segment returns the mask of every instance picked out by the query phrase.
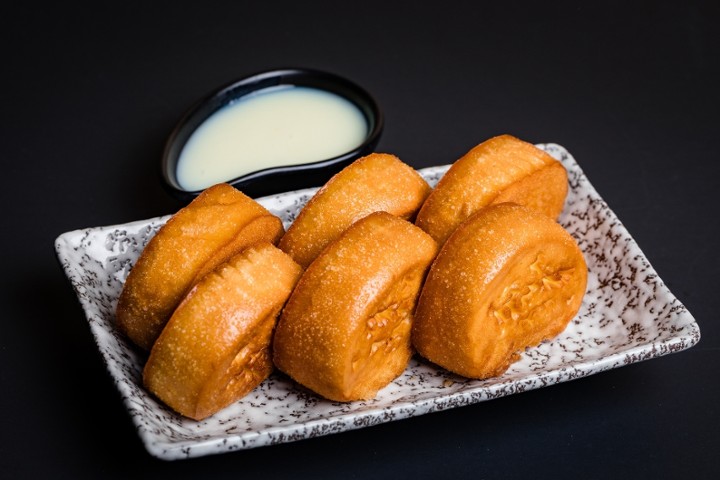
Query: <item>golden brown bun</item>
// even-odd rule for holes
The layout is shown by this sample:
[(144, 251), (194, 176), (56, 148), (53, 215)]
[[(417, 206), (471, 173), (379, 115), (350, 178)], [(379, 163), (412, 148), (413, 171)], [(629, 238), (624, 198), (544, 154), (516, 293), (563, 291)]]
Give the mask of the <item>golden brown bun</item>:
[(376, 212), (356, 222), (322, 252), (301, 277), (278, 322), (273, 345), (274, 364), (299, 383), (328, 399), (339, 401), (348, 401), (371, 398), (405, 369), (412, 354), (410, 339), (412, 316), (418, 293), (427, 270), (437, 251), (437, 246), (430, 236), (409, 222), (384, 212)]
[(393, 155), (377, 153), (373, 153), (354, 162), (333, 176), (308, 202), (280, 240), (279, 247), (305, 268), (310, 264), (325, 247), (355, 221), (375, 211), (385, 211), (405, 219), (413, 219), (415, 215), (430, 191), (429, 185), (416, 171)]
[(170, 218), (150, 241), (131, 270), (121, 293), (116, 312), (117, 325), (134, 343), (146, 350), (150, 349), (176, 306), (191, 286), (205, 274), (250, 244), (264, 240), (275, 244), (284, 232), (282, 221), (254, 200), (227, 184), (220, 184), (209, 188)]
[(509, 135), (502, 135), (490, 139), (476, 146), (455, 162), (440, 180), (417, 214), (416, 224), (442, 244), (462, 221), (483, 207), (494, 203), (513, 202), (539, 210), (555, 220), (563, 210), (568, 187), (567, 173), (562, 164), (548, 154), (533, 145)]
[(149, 390), (178, 413), (197, 420), (207, 417), (247, 394), (265, 379), (273, 369), (270, 351), (271, 336), (279, 312), (303, 271), (292, 259), (270, 243), (264, 242), (248, 247), (199, 281), (178, 306), (153, 347), (144, 370), (144, 383)]
[(522, 206), (505, 203), (487, 207), (468, 219), (455, 231), (442, 248), (431, 268), (419, 299), (412, 336), (414, 346), (422, 356), (454, 373), (473, 378), (487, 378), (502, 374), (525, 349), (557, 336), (578, 312), (586, 289), (587, 269), (581, 250), (570, 234), (548, 216)]

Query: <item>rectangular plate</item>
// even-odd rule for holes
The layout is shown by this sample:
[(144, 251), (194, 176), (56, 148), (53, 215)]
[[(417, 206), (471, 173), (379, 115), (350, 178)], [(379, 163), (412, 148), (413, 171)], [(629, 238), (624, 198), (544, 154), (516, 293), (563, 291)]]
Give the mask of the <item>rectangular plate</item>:
[[(537, 145), (561, 161), (568, 170), (570, 187), (566, 207), (560, 221), (582, 247), (589, 269), (588, 289), (579, 314), (557, 338), (529, 350), (500, 377), (479, 381), (462, 378), (414, 358), (404, 373), (370, 401), (339, 403), (324, 400), (296, 387), (283, 376), (274, 374), (247, 396), (201, 423), (180, 417), (153, 398), (142, 386), (143, 355), (138, 353), (114, 327), (114, 309), (125, 278), (144, 246), (169, 216), (126, 224), (73, 231), (58, 236), (55, 246), (60, 261), (78, 297), (100, 351), (150, 455), (169, 460), (201, 456), (292, 441), (359, 428), (492, 399), (582, 377), (689, 348), (700, 340), (700, 330), (691, 314), (666, 287), (629, 233), (588, 181), (572, 156), (561, 146), (554, 144)], [(310, 189), (258, 199), (261, 204), (283, 219), (286, 228), (316, 189)], [(419, 170), (433, 187), (450, 166)]]

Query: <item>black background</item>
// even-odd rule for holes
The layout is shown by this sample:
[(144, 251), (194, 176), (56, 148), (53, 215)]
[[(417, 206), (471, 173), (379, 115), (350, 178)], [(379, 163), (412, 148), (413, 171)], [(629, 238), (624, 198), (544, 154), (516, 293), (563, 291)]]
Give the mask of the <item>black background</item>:
[[(263, 2), (124, 2), (87, 8), (65, 2), (46, 7), (4, 1), (0, 11), (2, 211), (2, 325), (0, 345), (0, 476), (8, 478), (471, 478), (718, 478), (720, 329), (718, 323), (718, 118), (720, 74), (720, 9), (715, 1), (653, 2)], [(53, 241), (61, 233), (79, 228), (122, 223), (174, 212), (182, 205), (165, 193), (158, 180), (159, 159), (165, 138), (187, 106), (214, 88), (246, 74), (281, 67), (317, 68), (347, 76), (373, 93), (386, 113), (386, 128), (377, 150), (393, 153), (416, 168), (452, 162), (471, 147), (495, 134), (510, 133), (530, 142), (556, 142), (567, 148), (636, 240), (671, 291), (687, 306), (700, 325), (703, 340), (690, 350), (540, 390), (355, 431), (281, 445), (176, 462), (157, 461), (146, 453), (93, 341), (84, 316), (55, 257)]]

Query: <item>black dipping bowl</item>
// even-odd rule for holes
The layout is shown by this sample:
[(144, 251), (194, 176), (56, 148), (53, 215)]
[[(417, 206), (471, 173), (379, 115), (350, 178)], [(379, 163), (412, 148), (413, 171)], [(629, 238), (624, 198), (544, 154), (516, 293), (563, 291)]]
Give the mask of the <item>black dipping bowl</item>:
[(345, 78), (326, 72), (303, 69), (286, 69), (263, 72), (243, 78), (213, 92), (194, 105), (181, 119), (168, 138), (162, 158), (162, 174), (165, 185), (172, 194), (183, 200), (191, 200), (202, 191), (188, 191), (182, 188), (176, 178), (177, 163), (185, 143), (196, 129), (219, 109), (247, 94), (283, 85), (321, 89), (343, 97), (355, 104), (364, 115), (368, 126), (368, 132), (363, 143), (352, 150), (338, 156), (309, 163), (261, 169), (236, 178), (227, 178), (227, 182), (253, 198), (282, 192), (323, 185), (330, 177), (355, 160), (374, 151), (383, 129), (383, 115), (377, 103), (367, 91)]

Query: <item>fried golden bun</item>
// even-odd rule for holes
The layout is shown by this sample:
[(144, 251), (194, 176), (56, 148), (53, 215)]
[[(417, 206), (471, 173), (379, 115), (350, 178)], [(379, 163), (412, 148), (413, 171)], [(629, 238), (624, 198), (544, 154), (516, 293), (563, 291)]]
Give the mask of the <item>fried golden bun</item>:
[(219, 184), (207, 189), (168, 220), (150, 241), (129, 273), (118, 301), (116, 312), (117, 325), (133, 342), (145, 350), (149, 350), (177, 305), (192, 285), (215, 267), (250, 244), (260, 241), (277, 242), (284, 232), (282, 221), (254, 200), (227, 184)]
[(416, 224), (442, 244), (462, 221), (483, 207), (494, 203), (513, 202), (533, 208), (556, 220), (563, 209), (568, 188), (567, 173), (562, 164), (547, 153), (531, 144), (509, 135), (502, 135), (490, 139), (476, 146), (455, 162), (440, 180), (417, 214)]
[(376, 211), (385, 211), (405, 219), (413, 219), (418, 210), (430, 192), (430, 188), (426, 181), (412, 168), (392, 154), (373, 153), (355, 161), (336, 174), (321, 188), (315, 194), (304, 207), (281, 239), (278, 246), (292, 257), (299, 264), (306, 268), (325, 246), (340, 235), (344, 230), (357, 220)]
[(152, 348), (143, 376), (145, 386), (173, 410), (189, 418), (199, 420), (211, 415), (247, 394), (269, 376), (273, 368), (270, 350), (271, 337), (278, 315), (302, 272), (301, 268), (288, 256), (270, 243), (262, 242), (249, 247), (233, 257), (200, 280), (180, 303)]
[(462, 223), (443, 246), (431, 268), (419, 299), (412, 334), (412, 341), (419, 354), (434, 363), (462, 376), (481, 379), (501, 375), (526, 349), (558, 335), (578, 312), (586, 289), (587, 267), (580, 248), (569, 233), (549, 217), (526, 207), (506, 203), (486, 207)]
[(349, 401), (374, 398), (377, 392), (404, 371), (412, 354), (410, 335), (414, 306), (426, 272), (437, 251), (437, 246), (430, 236), (409, 222), (384, 212), (376, 212), (356, 222), (322, 252), (303, 274), (278, 321), (273, 344), (273, 357), (276, 366), (296, 381), (325, 398), (337, 401)]

